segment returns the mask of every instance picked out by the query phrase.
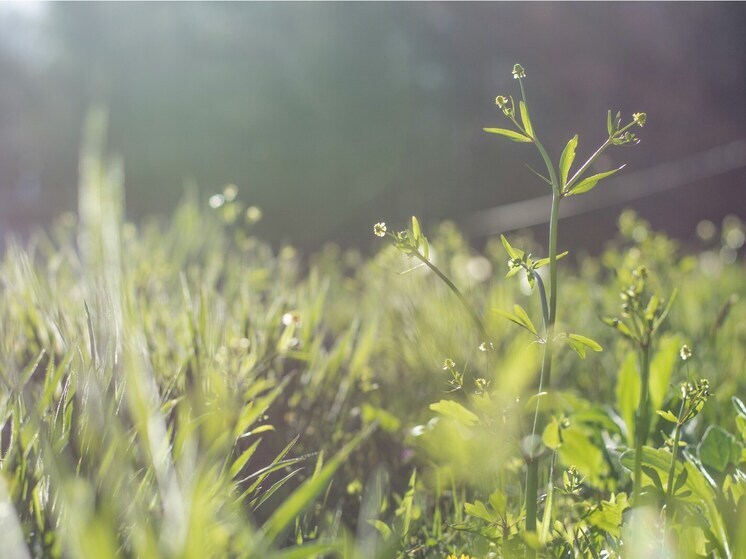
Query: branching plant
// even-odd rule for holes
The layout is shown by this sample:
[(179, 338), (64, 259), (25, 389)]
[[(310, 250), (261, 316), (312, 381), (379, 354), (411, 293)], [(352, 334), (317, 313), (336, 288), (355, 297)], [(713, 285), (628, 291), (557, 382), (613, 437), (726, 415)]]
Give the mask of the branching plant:
[[(629, 130), (635, 126), (645, 126), (646, 113), (635, 113), (629, 123), (622, 125), (620, 112), (613, 116), (610, 110), (607, 115), (607, 138), (580, 166), (573, 170), (579, 136), (574, 136), (567, 142), (558, 163), (554, 163), (540, 140), (531, 118), (524, 83), (526, 72), (520, 64), (516, 64), (512, 72), (513, 78), (519, 81), (521, 97), (517, 107), (512, 96), (497, 96), (495, 102), (513, 128), (484, 128), (486, 132), (502, 136), (516, 142), (534, 144), (544, 163), (548, 177), (532, 169), (535, 174), (552, 189), (552, 201), (548, 244), (549, 248), (548, 257), (535, 260), (523, 250), (513, 247), (504, 236), (502, 240), (509, 257), (509, 278), (523, 271), (531, 287), (536, 286), (541, 302), (543, 327), (540, 334), (522, 306), (514, 305), (514, 314), (497, 310), (500, 314), (529, 331), (544, 348), (541, 369), (536, 390), (538, 395), (549, 388), (555, 347), (560, 343), (566, 343), (584, 359), (587, 350), (601, 351), (601, 346), (589, 338), (576, 334), (557, 333), (558, 281), (557, 261), (568, 253), (558, 254), (558, 227), (560, 202), (565, 198), (589, 192), (602, 180), (621, 170), (625, 166), (588, 176), (587, 172), (605, 150), (612, 146), (636, 145), (640, 140)], [(416, 258), (433, 271), (454, 293), (470, 314), (484, 341), (489, 340), (482, 320), (451, 280), (430, 261), (427, 239), (422, 235), (417, 219), (413, 217), (411, 230), (394, 233), (387, 232), (385, 224), (379, 222), (373, 230), (377, 236), (390, 236), (398, 249), (407, 256)], [(540, 398), (537, 398), (531, 434), (523, 440), (522, 451), (527, 467), (525, 506), (526, 512), (526, 532), (536, 532), (537, 518), (538, 470), (540, 456), (546, 453), (537, 434)], [(548, 291), (538, 270), (545, 266), (549, 268)]]

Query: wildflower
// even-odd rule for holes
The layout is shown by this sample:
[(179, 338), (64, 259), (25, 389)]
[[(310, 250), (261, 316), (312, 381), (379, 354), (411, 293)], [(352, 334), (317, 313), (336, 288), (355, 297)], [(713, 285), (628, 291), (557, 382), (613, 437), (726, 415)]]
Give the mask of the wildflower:
[(386, 225), (384, 222), (380, 222), (375, 224), (373, 230), (375, 235), (379, 237), (384, 237), (386, 233), (387, 229)]
[(526, 77), (525, 71), (523, 67), (519, 64), (515, 64), (512, 73), (514, 79), (521, 79)]
[(478, 378), (474, 380), (476, 390), (474, 392), (478, 395), (484, 394), (490, 385), (491, 381), (484, 378)]
[(292, 324), (299, 324), (301, 321), (301, 315), (299, 311), (295, 310), (284, 313), (282, 317), (282, 322), (285, 326), (289, 326)]
[(452, 359), (448, 358), (444, 361), (442, 368), (444, 370), (452, 369), (455, 368), (456, 364), (455, 363)]
[(486, 342), (482, 342), (479, 346), (478, 348), (480, 352), (486, 352), (490, 351), (494, 348), (493, 347), (492, 343)]
[(501, 109), (504, 110), (506, 109), (508, 103), (508, 99), (506, 97), (502, 96), (497, 96), (495, 100), (496, 105)]
[(634, 113), (633, 116), (633, 120), (638, 126), (642, 127), (645, 125), (646, 121), (646, 113)]
[(693, 353), (691, 349), (688, 345), (683, 345), (680, 350), (680, 356), (683, 362), (688, 360), (692, 357)]

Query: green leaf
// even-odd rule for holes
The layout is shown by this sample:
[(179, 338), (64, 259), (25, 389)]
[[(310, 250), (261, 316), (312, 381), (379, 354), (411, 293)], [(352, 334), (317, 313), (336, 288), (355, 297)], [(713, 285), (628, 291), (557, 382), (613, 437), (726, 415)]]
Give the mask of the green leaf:
[(538, 336), (537, 330), (532, 322), (529, 317), (526, 311), (520, 305), (516, 304), (514, 306), (514, 311), (516, 315), (523, 325), (531, 332), (535, 335)]
[(561, 460), (566, 466), (575, 465), (580, 473), (587, 478), (588, 483), (597, 488), (603, 487), (607, 483), (605, 479), (609, 471), (609, 467), (602, 449), (597, 446), (581, 426), (574, 424), (562, 431), (562, 445), (557, 449)]
[(602, 346), (593, 340), (587, 337), (577, 334), (569, 334), (569, 338), (574, 340), (582, 344), (592, 350), (592, 351), (599, 352), (603, 351)]
[(634, 437), (635, 415), (639, 401), (641, 382), (639, 374), (637, 370), (635, 354), (631, 351), (627, 356), (619, 371), (616, 389), (616, 404), (620, 415), (626, 426), (626, 436), (627, 442), (631, 447), (634, 443)]
[(721, 473), (725, 471), (729, 464), (738, 464), (741, 459), (742, 447), (737, 441), (734, 436), (721, 427), (714, 425), (710, 425), (707, 430), (697, 449), (699, 458), (703, 464)]
[(678, 423), (678, 419), (676, 415), (674, 415), (671, 411), (665, 410), (656, 410), (656, 413), (663, 418), (672, 423), (676, 424)]
[(498, 489), (493, 492), (489, 497), (490, 504), (495, 511), (499, 516), (504, 517), (506, 513), (507, 505), (507, 495)]
[(529, 143), (533, 141), (531, 138), (524, 135), (518, 132), (512, 131), (507, 129), (497, 128), (484, 128), (483, 130), (486, 132), (505, 136), (514, 141), (518, 142)]
[(594, 188), (599, 181), (615, 173), (624, 168), (625, 164), (616, 169), (594, 175), (583, 180), (581, 182), (570, 188), (566, 194), (567, 196), (579, 194), (587, 192)]
[(548, 185), (552, 186), (551, 180), (550, 180), (534, 169), (529, 165), (527, 164), (523, 164), (543, 181), (547, 183)]
[(378, 531), (384, 541), (384, 542), (388, 541), (391, 537), (393, 533), (390, 527), (382, 521), (378, 519), (370, 519), (366, 521)]
[(271, 541), (277, 540), (282, 533), (307, 507), (311, 505), (318, 495), (323, 492), (332, 479), (338, 468), (347, 461), (350, 455), (375, 429), (374, 424), (359, 433), (349, 442), (311, 478), (307, 480), (278, 506), (262, 527), (266, 535)]
[(244, 466), (255, 452), (262, 439), (260, 438), (250, 445), (234, 462), (231, 466), (229, 472), (229, 476), (232, 478), (236, 476), (241, 471)]
[(499, 309), (492, 309), (494, 312), (527, 330), (537, 337), (539, 337), (535, 330), (532, 323), (526, 324), (521, 318), (506, 311)]
[(659, 348), (650, 363), (650, 375), (649, 379), (650, 399), (651, 409), (655, 410), (662, 407), (669, 389), (670, 379), (678, 359), (678, 353), (683, 341), (677, 336), (667, 336), (658, 344)]
[(474, 426), (479, 420), (478, 416), (457, 402), (450, 400), (442, 400), (429, 406), (431, 410), (455, 420), (467, 426)]
[(421, 235), (421, 230), (420, 225), (418, 219), (414, 216), (412, 216), (411, 221), (412, 224), (413, 240), (416, 244), (419, 242)]
[(571, 139), (569, 140), (562, 153), (559, 166), (560, 167), (561, 183), (561, 187), (563, 190), (566, 184), (570, 168), (575, 158), (575, 154), (578, 141), (578, 135), (576, 135)]
[(662, 495), (664, 492), (663, 484), (659, 474), (656, 469), (650, 466), (646, 465), (642, 465), (641, 469), (643, 473), (648, 476), (648, 478), (652, 480), (654, 485)]
[(561, 429), (559, 423), (555, 418), (552, 421), (548, 423), (542, 434), (542, 441), (544, 445), (553, 450), (557, 449), (561, 446), (562, 442)]
[(567, 337), (563, 337), (564, 342), (582, 359), (585, 359), (586, 355), (586, 347), (582, 344), (578, 342)]
[(587, 517), (590, 524), (617, 538), (621, 536), (622, 517), (624, 511), (630, 506), (627, 501), (627, 496), (624, 492), (617, 494), (612, 494), (609, 501), (602, 501), (601, 507), (595, 510)]
[(501, 241), (506, 251), (511, 258), (522, 258), (523, 254), (523, 251), (513, 248), (510, 244), (505, 236), (501, 234)]
[(633, 341), (636, 341), (636, 337), (631, 330), (625, 323), (618, 319), (612, 318), (602, 318), (602, 322), (607, 325), (615, 329), (626, 338)]
[(534, 137), (534, 134), (528, 112), (528, 110), (524, 102), (521, 100), (519, 103), (519, 109), (523, 126), (528, 136), (532, 138)]
[(466, 513), (472, 516), (486, 521), (490, 523), (496, 523), (500, 518), (493, 512), (489, 510), (483, 502), (478, 500), (473, 503), (465, 503), (464, 508)]
[[(550, 263), (550, 259), (551, 258), (548, 257), (540, 259), (534, 263), (534, 269), (537, 269), (549, 264)], [(559, 254), (556, 256), (556, 260), (559, 260), (569, 254), (569, 251), (563, 251), (565, 252)]]
[(737, 412), (741, 417), (746, 418), (746, 404), (736, 396), (732, 396), (732, 402)]
[(607, 115), (607, 130), (610, 137), (613, 135), (614, 131), (612, 121), (612, 115), (611, 110), (608, 110)]

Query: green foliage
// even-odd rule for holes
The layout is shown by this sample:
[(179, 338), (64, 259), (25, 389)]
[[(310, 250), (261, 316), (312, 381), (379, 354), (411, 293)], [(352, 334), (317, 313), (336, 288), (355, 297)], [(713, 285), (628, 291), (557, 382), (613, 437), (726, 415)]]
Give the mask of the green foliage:
[[(600, 256), (563, 260), (561, 310), (550, 332), (551, 284), (541, 278), (565, 253), (533, 259), (546, 251), (529, 236), (492, 239), (481, 254), (473, 250), (453, 226), (445, 222), (428, 237), (416, 217), (401, 233), (376, 228), (395, 245), (369, 258), (331, 246), (303, 262), (291, 246), (273, 250), (252, 236), (252, 220), (229, 188), (211, 202), (188, 198), (167, 222), (123, 223), (120, 172), (91, 141), (85, 145), (80, 218), (65, 215), (48, 231), (8, 245), (0, 267), (0, 485), (4, 552), (21, 557), (353, 557), (525, 557), (619, 556), (639, 548), (651, 556), (738, 557), (744, 554), (746, 407), (738, 396), (746, 393), (743, 262), (717, 261), (719, 246), (684, 255), (674, 242), (629, 212), (620, 216), (620, 233)], [(572, 173), (574, 141), (553, 171), (558, 191), (583, 183)], [(534, 143), (539, 133), (522, 100), (515, 125)], [(620, 291), (628, 307), (608, 329), (598, 319), (619, 303)], [(538, 388), (548, 346), (553, 349), (553, 381)], [(651, 348), (647, 378), (639, 350), (648, 342)], [(641, 484), (639, 497), (630, 478), (639, 460)], [(609, 136), (621, 141), (619, 121), (610, 118)], [(530, 466), (538, 463), (534, 492), (526, 482)], [(506, 252), (510, 262), (508, 274), (522, 281), (503, 281)], [(90, 135), (103, 126), (99, 116), (89, 122)], [(524, 529), (532, 506), (537, 529)], [(649, 410), (648, 425), (641, 425), (639, 409)], [(508, 116), (516, 118), (514, 103), (506, 101)]]

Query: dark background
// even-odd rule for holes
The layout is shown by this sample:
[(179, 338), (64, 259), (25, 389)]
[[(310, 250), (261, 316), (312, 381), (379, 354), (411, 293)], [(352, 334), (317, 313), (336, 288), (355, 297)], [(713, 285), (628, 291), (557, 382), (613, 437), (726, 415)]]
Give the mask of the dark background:
[[(639, 147), (614, 149), (600, 164), (601, 171), (626, 161), (636, 184), (627, 201), (611, 195), (625, 184), (608, 181), (587, 196), (606, 208), (566, 220), (561, 242), (581, 243), (592, 250), (614, 233), (614, 220), (623, 206), (633, 206), (656, 227), (687, 240), (700, 219), (718, 220), (730, 213), (746, 219), (746, 157), (731, 148), (729, 162), (698, 173), (697, 153), (746, 140), (746, 4), (740, 3), (327, 3), (101, 3), (5, 4), (0, 7), (0, 233), (22, 232), (76, 206), (77, 162), (84, 116), (91, 106), (105, 106), (109, 113), (108, 150), (124, 158), (128, 218), (135, 220), (150, 214), (169, 215), (189, 184), (196, 184), (204, 200), (230, 182), (239, 186), (239, 199), (264, 209), (258, 233), (274, 243), (289, 242), (311, 251), (327, 241), (370, 247), (372, 223), (383, 220), (396, 227), (414, 212), (427, 223), (449, 217), (459, 223), (477, 243), (502, 227), (476, 218), (481, 210), (547, 194), (548, 189), (523, 166), (524, 160), (540, 167), (534, 148), (483, 133), (482, 127), (506, 125), (493, 100), (497, 94), (520, 96), (510, 68), (518, 61), (527, 69), (526, 87), (535, 128), (554, 158), (574, 132), (580, 133), (578, 160), (604, 141), (606, 109), (649, 113)], [(672, 161), (675, 176), (667, 190), (654, 195), (658, 175), (644, 171)]]

